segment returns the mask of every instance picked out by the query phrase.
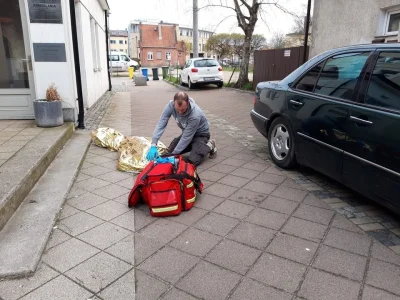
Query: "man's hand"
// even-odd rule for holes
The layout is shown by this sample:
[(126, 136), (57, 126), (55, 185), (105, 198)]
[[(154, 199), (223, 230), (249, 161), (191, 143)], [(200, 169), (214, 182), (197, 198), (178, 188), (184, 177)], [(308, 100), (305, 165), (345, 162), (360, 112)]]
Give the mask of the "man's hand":
[(146, 159), (150, 161), (151, 161), (158, 157), (159, 155), (158, 151), (156, 146), (152, 145), (147, 154)]

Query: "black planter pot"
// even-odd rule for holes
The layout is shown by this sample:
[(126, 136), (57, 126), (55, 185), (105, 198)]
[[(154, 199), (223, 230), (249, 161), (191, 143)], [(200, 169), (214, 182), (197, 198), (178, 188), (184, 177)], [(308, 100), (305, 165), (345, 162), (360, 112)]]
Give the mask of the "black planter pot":
[(34, 111), (36, 123), (37, 127), (52, 127), (61, 126), (64, 122), (63, 117), (62, 102), (60, 101), (33, 100), (34, 107)]

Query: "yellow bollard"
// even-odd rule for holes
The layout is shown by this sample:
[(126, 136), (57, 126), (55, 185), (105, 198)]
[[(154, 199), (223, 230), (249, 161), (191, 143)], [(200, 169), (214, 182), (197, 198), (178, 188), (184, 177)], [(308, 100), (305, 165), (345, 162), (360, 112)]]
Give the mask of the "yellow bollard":
[(129, 74), (129, 78), (132, 79), (133, 79), (134, 75), (134, 67), (129, 67), (128, 70)]

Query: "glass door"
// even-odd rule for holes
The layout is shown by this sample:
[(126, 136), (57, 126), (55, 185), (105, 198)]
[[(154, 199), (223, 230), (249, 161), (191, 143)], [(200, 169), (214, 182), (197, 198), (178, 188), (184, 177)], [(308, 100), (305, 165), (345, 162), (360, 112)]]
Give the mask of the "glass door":
[(32, 66), (30, 48), (26, 10), (24, 0), (0, 0), (0, 119), (28, 119), (34, 117), (33, 110), (33, 100), (34, 96)]

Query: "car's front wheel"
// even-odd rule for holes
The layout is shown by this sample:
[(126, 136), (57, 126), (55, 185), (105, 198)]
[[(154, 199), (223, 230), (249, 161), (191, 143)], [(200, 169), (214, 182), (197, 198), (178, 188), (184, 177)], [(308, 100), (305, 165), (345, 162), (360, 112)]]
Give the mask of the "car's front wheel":
[(289, 169), (296, 165), (294, 136), (293, 131), (288, 121), (285, 118), (279, 117), (274, 120), (270, 126), (269, 130), (268, 135), (269, 152), (272, 159), (276, 165), (282, 168)]
[(180, 80), (180, 85), (183, 86), (185, 85), (182, 79), (182, 76), (179, 76)]

